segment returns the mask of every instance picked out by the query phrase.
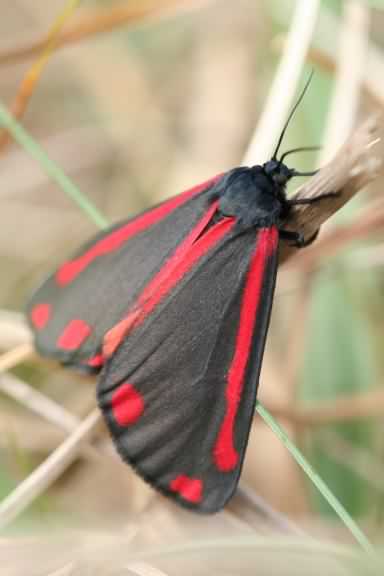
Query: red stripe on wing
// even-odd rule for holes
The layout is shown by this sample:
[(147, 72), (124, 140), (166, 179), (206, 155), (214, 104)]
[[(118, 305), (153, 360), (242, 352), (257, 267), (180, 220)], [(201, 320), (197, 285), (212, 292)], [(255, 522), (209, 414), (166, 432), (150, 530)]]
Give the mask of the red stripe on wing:
[(159, 206), (114, 231), (94, 244), (89, 250), (74, 260), (64, 263), (56, 273), (55, 277), (56, 281), (61, 287), (71, 282), (88, 266), (98, 257), (117, 250), (132, 237), (148, 228), (163, 219), (173, 211), (191, 198), (217, 182), (221, 176), (220, 174), (197, 186), (184, 192), (165, 202)]
[(226, 411), (213, 451), (214, 462), (218, 469), (225, 472), (233, 470), (238, 465), (239, 455), (234, 446), (234, 426), (243, 388), (246, 369), (252, 341), (263, 284), (265, 267), (268, 259), (277, 249), (278, 237), (278, 231), (276, 227), (259, 229), (257, 243), (251, 261), (250, 267), (248, 272), (241, 305), (239, 325), (236, 340), (234, 355), (228, 373), (225, 393)]
[(181, 261), (184, 260), (188, 251), (201, 235), (212, 219), (218, 208), (219, 202), (215, 200), (198, 223), (176, 249), (175, 251), (158, 273), (145, 288), (138, 299), (138, 306), (142, 307), (148, 299), (152, 297), (159, 287), (172, 272)]
[(200, 221), (159, 272), (146, 287), (127, 316), (107, 333), (104, 339), (103, 354), (106, 358), (110, 357), (130, 330), (138, 326), (182, 279), (193, 266), (233, 228), (236, 220), (232, 217), (226, 217), (206, 231), (201, 237), (200, 235), (211, 219), (217, 208), (217, 202), (215, 202)]

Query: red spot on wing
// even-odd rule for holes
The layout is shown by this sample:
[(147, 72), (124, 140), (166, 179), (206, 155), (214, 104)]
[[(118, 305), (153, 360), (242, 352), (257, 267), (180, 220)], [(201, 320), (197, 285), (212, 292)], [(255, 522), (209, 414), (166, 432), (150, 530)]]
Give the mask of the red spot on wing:
[(46, 325), (50, 318), (51, 314), (51, 306), (46, 303), (41, 303), (34, 306), (31, 311), (30, 315), (31, 321), (34, 327), (38, 330), (42, 330)]
[(59, 337), (57, 341), (57, 347), (69, 351), (78, 349), (81, 345), (88, 337), (92, 330), (90, 326), (87, 323), (80, 319), (74, 319), (68, 323)]
[(215, 202), (196, 226), (180, 245), (162, 268), (144, 289), (126, 317), (108, 332), (104, 343), (103, 352), (106, 357), (110, 357), (118, 347), (125, 336), (134, 328), (141, 324), (144, 320), (167, 295), (182, 279), (192, 267), (232, 229), (235, 223), (235, 219), (231, 217), (224, 218), (202, 234), (204, 230), (212, 218), (217, 209), (218, 202)]
[(199, 185), (176, 196), (168, 201), (136, 218), (136, 219), (119, 228), (97, 242), (83, 254), (77, 258), (62, 265), (57, 272), (55, 277), (58, 284), (63, 286), (71, 282), (88, 266), (98, 257), (117, 250), (132, 237), (160, 221), (177, 208), (202, 191), (215, 183), (222, 176), (220, 174)]
[(191, 478), (184, 475), (180, 475), (170, 482), (169, 487), (171, 491), (176, 492), (185, 500), (194, 503), (198, 503), (202, 500), (203, 488), (203, 484), (201, 480), (196, 478)]
[(259, 231), (257, 244), (251, 262), (247, 277), (241, 304), (239, 326), (236, 338), (235, 351), (228, 373), (225, 393), (226, 405), (226, 412), (213, 451), (214, 461), (217, 468), (223, 472), (232, 470), (238, 465), (239, 455), (234, 446), (234, 425), (243, 388), (244, 380), (260, 298), (263, 284), (264, 272), (267, 260), (277, 248), (278, 232), (276, 228), (266, 228)]
[(111, 403), (113, 416), (116, 422), (121, 426), (128, 426), (133, 424), (142, 416), (144, 409), (144, 400), (142, 396), (135, 388), (132, 384), (124, 383), (113, 393)]

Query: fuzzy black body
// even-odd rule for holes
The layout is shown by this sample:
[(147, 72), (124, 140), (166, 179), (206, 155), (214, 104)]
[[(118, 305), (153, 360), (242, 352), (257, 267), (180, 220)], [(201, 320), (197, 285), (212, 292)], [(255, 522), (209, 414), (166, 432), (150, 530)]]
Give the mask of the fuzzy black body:
[(290, 207), (285, 194), (285, 184), (274, 181), (273, 176), (269, 175), (264, 166), (255, 166), (251, 168), (237, 168), (230, 172), (216, 185), (219, 198), (219, 210), (223, 215), (237, 217), (240, 226), (246, 228), (254, 226), (259, 227), (281, 226), (282, 220), (288, 216)]
[[(272, 160), (261, 166), (235, 168), (140, 215), (102, 232), (84, 246), (52, 275), (33, 296), (28, 306), (28, 316), (39, 352), (74, 367), (100, 372), (97, 398), (118, 452), (146, 480), (157, 489), (181, 504), (198, 511), (213, 512), (222, 508), (234, 492), (238, 483), (254, 410), (261, 365), (273, 298), (278, 259), (278, 245), (291, 204), (285, 197), (285, 185), (293, 173), (285, 164)], [(299, 233), (288, 232), (290, 239), (297, 240)]]

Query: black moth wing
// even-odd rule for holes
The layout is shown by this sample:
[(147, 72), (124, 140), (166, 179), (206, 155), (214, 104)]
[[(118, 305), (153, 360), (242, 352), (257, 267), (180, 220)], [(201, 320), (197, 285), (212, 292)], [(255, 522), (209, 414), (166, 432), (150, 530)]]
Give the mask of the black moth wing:
[[(215, 184), (222, 176), (218, 176), (135, 217), (103, 231), (88, 242), (68, 261), (49, 277), (33, 295), (28, 304), (27, 315), (34, 334), (37, 349), (43, 355), (55, 358), (65, 364), (88, 370), (99, 369), (100, 358), (99, 354), (105, 333), (121, 319), (145, 286), (161, 267), (191, 229), (207, 210), (215, 196)], [(108, 251), (108, 241), (113, 248)]]
[(240, 474), (255, 405), (259, 376), (273, 297), (277, 266), (278, 230), (272, 227), (235, 234), (231, 232), (182, 277), (152, 312), (129, 333), (103, 368), (97, 389), (98, 401), (117, 449), (123, 459), (156, 489), (187, 507), (209, 514), (222, 508), (235, 491)]

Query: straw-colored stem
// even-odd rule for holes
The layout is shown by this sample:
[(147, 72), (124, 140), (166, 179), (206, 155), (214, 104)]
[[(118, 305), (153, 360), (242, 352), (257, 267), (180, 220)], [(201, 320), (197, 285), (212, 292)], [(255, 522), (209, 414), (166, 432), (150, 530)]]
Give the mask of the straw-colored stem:
[[(362, 188), (377, 176), (382, 166), (382, 160), (375, 152), (375, 144), (379, 141), (383, 131), (382, 121), (377, 118), (371, 117), (357, 128), (330, 162), (296, 192), (291, 199), (312, 199), (325, 193), (338, 192), (339, 196), (319, 201), (311, 205), (296, 206), (285, 223), (285, 229), (300, 230), (306, 238), (311, 237), (321, 226), (325, 222), (345, 204)], [(284, 261), (298, 250), (283, 243), (280, 255), (280, 262)]]
[(95, 409), (53, 453), (22, 482), (21, 482), (13, 492), (0, 503), (0, 529), (5, 527), (15, 519), (19, 515), (39, 496), (47, 489), (74, 460), (77, 456), (81, 447), (94, 433), (100, 423), (101, 417), (99, 409)]
[(33, 356), (35, 353), (32, 343), (25, 343), (5, 353), (0, 356), (0, 373), (8, 370), (19, 364), (21, 362)]
[(312, 37), (320, 2), (316, 0), (297, 0), (295, 12), (292, 19), (285, 49), (280, 62), (266, 104), (243, 159), (242, 164), (251, 165), (263, 163), (270, 158), (276, 145), (281, 130), (286, 120), (296, 92), (296, 88)]

